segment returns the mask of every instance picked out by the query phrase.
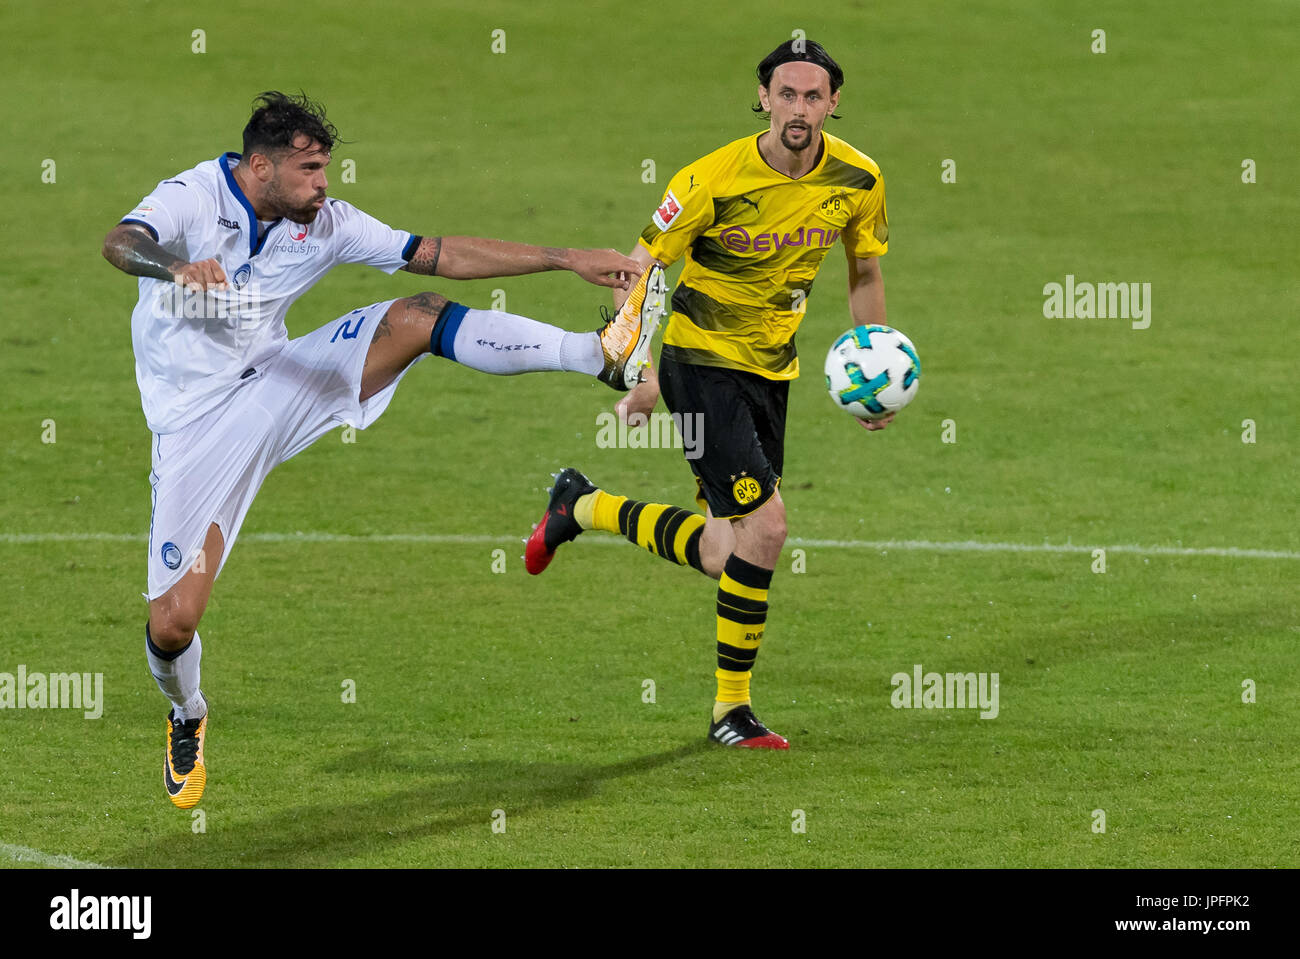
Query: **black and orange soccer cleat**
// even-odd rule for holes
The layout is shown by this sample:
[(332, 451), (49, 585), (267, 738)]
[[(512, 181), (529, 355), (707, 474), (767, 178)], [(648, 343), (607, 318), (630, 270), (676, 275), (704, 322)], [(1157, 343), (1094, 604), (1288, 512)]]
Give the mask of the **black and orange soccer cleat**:
[(204, 759), (204, 743), (208, 716), (183, 722), (174, 718), (175, 711), (171, 710), (166, 721), (166, 741), (164, 759), (164, 785), (172, 803), (181, 809), (190, 809), (200, 801), (206, 784), (206, 769)]
[(573, 468), (567, 468), (554, 475), (554, 483), (547, 509), (526, 542), (525, 565), (528, 572), (533, 575), (540, 574), (549, 564), (560, 544), (574, 540), (583, 530), (573, 515), (574, 505), (580, 497), (597, 489), (582, 473)]
[(708, 734), (709, 741), (723, 745), (735, 747), (782, 750), (789, 749), (789, 742), (783, 737), (767, 729), (755, 716), (750, 705), (742, 704), (727, 712), (720, 720), (711, 723)]

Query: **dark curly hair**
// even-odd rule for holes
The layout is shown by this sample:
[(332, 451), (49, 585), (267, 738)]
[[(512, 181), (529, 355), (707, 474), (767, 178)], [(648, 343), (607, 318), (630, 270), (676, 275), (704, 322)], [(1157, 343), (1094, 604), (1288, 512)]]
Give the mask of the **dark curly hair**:
[[(791, 39), (780, 45), (762, 60), (755, 71), (761, 87), (768, 88), (775, 68), (785, 63), (798, 61), (812, 63), (826, 70), (830, 78), (830, 90), (832, 95), (841, 87), (844, 81), (843, 70), (817, 41)], [(760, 104), (752, 107), (753, 111), (765, 120), (770, 119), (770, 112), (764, 111)], [(837, 119), (842, 118), (837, 114), (832, 113), (831, 117)]]
[(277, 91), (268, 91), (260, 94), (253, 101), (254, 109), (251, 117), (243, 132), (243, 156), (247, 157), (255, 152), (268, 155), (294, 149), (294, 139), (301, 134), (318, 143), (327, 152), (331, 152), (336, 142), (342, 142), (335, 127), (326, 119), (324, 107), (303, 93), (293, 96)]

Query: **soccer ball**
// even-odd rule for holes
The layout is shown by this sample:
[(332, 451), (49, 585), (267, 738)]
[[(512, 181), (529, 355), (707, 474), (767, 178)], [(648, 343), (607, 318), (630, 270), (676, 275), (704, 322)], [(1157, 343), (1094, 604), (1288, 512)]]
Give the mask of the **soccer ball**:
[(838, 337), (828, 353), (825, 365), (826, 386), (837, 407), (861, 419), (876, 420), (903, 409), (916, 396), (921, 370), (918, 356), (910, 339), (899, 331), (883, 325), (860, 325)]

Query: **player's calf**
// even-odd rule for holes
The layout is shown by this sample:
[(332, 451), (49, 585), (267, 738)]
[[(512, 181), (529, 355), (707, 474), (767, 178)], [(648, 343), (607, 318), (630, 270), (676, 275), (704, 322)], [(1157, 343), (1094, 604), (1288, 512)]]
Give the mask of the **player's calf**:
[(413, 360), (426, 351), (481, 372), (502, 375), (547, 371), (580, 372), (599, 377), (606, 364), (599, 333), (575, 333), (525, 317), (500, 311), (472, 309), (430, 291), (394, 301), (372, 337), (363, 375), (362, 400), (384, 388)]

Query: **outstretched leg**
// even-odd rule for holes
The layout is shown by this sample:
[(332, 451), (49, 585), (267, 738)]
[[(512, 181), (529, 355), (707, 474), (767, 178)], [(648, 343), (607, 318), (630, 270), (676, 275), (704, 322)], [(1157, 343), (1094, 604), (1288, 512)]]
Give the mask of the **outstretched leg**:
[(386, 388), (419, 355), (430, 352), (482, 372), (500, 375), (542, 371), (567, 371), (599, 376), (605, 364), (598, 333), (573, 333), (518, 315), (495, 311), (470, 309), (431, 291), (393, 301), (373, 334), (363, 369), (360, 399), (365, 400)]
[(499, 375), (546, 371), (582, 372), (595, 377), (618, 391), (626, 391), (638, 382), (648, 359), (651, 339), (660, 318), (667, 313), (667, 290), (662, 267), (655, 265), (641, 275), (617, 314), (607, 317), (603, 330), (577, 334), (521, 316), (498, 311), (470, 309), (431, 291), (393, 301), (373, 334), (363, 373), (360, 400), (365, 401), (392, 383), (411, 362), (427, 351), (479, 371)]

